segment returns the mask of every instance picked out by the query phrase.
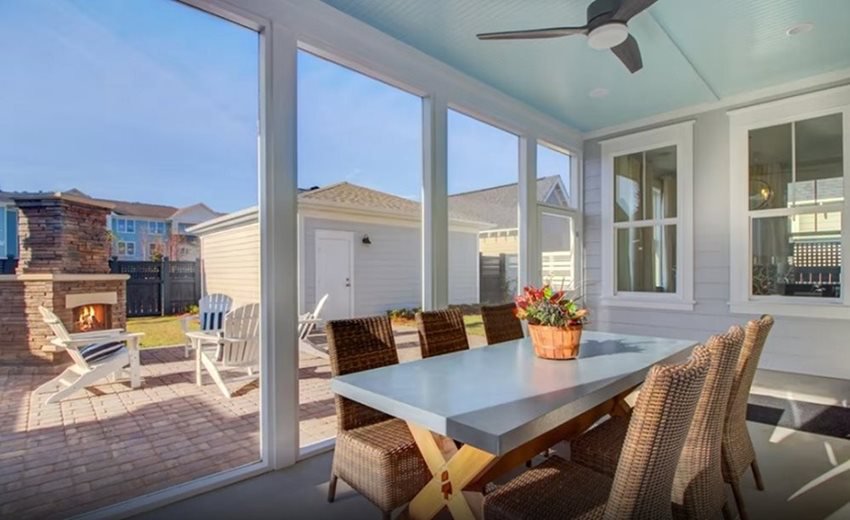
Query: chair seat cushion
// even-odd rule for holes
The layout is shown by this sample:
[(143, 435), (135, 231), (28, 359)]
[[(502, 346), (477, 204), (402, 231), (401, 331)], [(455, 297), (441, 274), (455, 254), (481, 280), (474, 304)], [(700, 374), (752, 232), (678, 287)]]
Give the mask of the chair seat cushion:
[(569, 519), (595, 520), (603, 517), (612, 484), (611, 478), (574, 463), (566, 461), (558, 456), (552, 456), (538, 466), (524, 472), (505, 485), (485, 496), (484, 505), (484, 516), (487, 520), (552, 519)]
[(390, 511), (410, 501), (430, 479), (431, 475), (405, 422), (398, 419), (391, 419), (367, 426), (339, 432), (336, 442), (334, 461), (334, 473), (356, 490), (385, 511)]
[(629, 424), (629, 418), (622, 416), (613, 416), (601, 424), (585, 433), (570, 443), (571, 459), (575, 463), (580, 464), (600, 473), (613, 477), (617, 467)]
[(95, 343), (87, 345), (79, 349), (80, 354), (88, 364), (96, 364), (107, 360), (107, 359), (122, 353), (127, 354), (126, 346), (123, 341), (110, 341), (112, 342)]

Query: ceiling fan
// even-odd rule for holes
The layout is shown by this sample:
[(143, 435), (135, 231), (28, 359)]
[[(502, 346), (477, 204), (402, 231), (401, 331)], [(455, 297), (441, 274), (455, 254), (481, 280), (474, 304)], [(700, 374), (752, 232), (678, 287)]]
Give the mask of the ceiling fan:
[(504, 40), (553, 38), (578, 34), (587, 36), (589, 46), (598, 50), (610, 49), (623, 63), (632, 74), (642, 68), (642, 60), (637, 41), (629, 33), (628, 25), (629, 20), (655, 3), (658, 0), (595, 0), (587, 7), (587, 22), (584, 26), (574, 27), (558, 27), (539, 29), (483, 33), (476, 36), (482, 40)]

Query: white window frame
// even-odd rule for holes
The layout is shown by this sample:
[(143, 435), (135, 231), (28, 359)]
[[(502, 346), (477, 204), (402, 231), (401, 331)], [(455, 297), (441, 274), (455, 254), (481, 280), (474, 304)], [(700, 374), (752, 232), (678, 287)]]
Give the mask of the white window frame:
[[(850, 249), (850, 199), (847, 192), (850, 181), (850, 94), (850, 85), (729, 111), (730, 139), (730, 311), (734, 313), (751, 314), (770, 314), (784, 316), (836, 319), (850, 319), (850, 298), (846, 294), (846, 274), (850, 266), (847, 254)], [(845, 195), (842, 210), (842, 293), (840, 298), (832, 299), (775, 295), (751, 295), (752, 282), (751, 257), (751, 233), (752, 219), (749, 207), (749, 176), (748, 137), (751, 130), (810, 119), (839, 113), (843, 116), (843, 163)], [(790, 211), (795, 214), (811, 214), (812, 207), (799, 207)]]
[(116, 232), (121, 233), (126, 233), (126, 219), (120, 218), (115, 218)]
[(127, 219), (126, 222), (126, 232), (129, 233), (135, 233), (136, 231), (136, 224), (135, 220), (131, 219)]
[[(602, 219), (602, 296), (599, 304), (603, 306), (692, 311), (694, 306), (693, 287), (693, 128), (694, 120), (684, 122), (602, 141), (601, 146), (602, 175), (601, 184)], [(653, 225), (676, 224), (677, 250), (676, 293), (626, 292), (616, 290), (616, 225), (614, 221), (614, 159), (619, 156), (648, 151), (669, 146), (676, 146), (677, 174), (677, 217), (669, 219), (648, 219)]]

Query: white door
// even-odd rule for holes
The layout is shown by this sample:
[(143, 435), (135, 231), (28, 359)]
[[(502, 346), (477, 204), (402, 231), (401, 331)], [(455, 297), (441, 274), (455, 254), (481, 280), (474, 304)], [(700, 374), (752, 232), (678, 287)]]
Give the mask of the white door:
[(353, 316), (353, 234), (349, 232), (318, 230), (316, 234), (316, 285), (315, 300), (317, 301), (325, 294), (329, 295), (322, 312), (322, 318), (326, 320), (349, 318)]

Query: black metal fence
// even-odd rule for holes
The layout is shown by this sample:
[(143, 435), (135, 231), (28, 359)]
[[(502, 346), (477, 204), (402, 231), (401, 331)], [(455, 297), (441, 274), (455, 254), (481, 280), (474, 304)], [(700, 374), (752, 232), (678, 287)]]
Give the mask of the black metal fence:
[(0, 274), (15, 274), (16, 269), (18, 261), (16, 258), (10, 258), (0, 258)]
[(491, 256), (480, 254), (479, 259), (480, 264), (479, 269), (479, 292), (480, 302), (484, 304), (497, 304), (511, 301), (517, 290), (518, 256), (514, 255), (502, 254)]
[(171, 261), (166, 258), (161, 261), (110, 261), (111, 273), (126, 274), (130, 276), (127, 282), (127, 317), (133, 317), (178, 314), (186, 311), (188, 306), (197, 304), (201, 295), (201, 276), (200, 261)]

